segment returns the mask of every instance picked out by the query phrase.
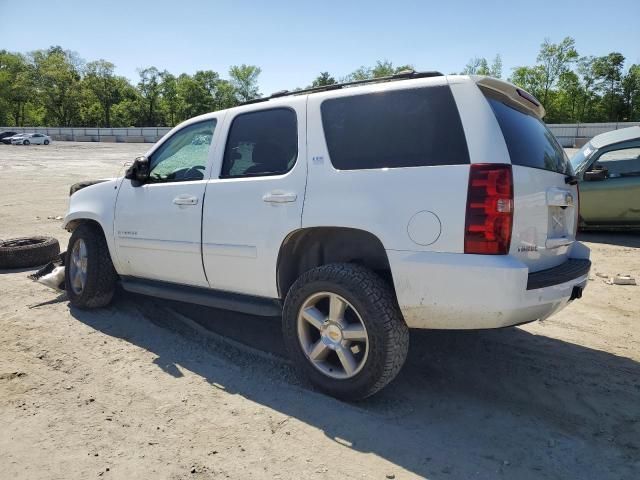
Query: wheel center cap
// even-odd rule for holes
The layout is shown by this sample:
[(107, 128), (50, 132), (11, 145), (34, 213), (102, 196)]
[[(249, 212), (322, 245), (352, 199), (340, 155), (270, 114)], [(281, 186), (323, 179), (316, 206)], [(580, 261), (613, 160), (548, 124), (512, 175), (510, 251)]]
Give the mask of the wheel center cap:
[(339, 343), (342, 339), (342, 332), (339, 326), (334, 324), (330, 324), (325, 328), (324, 333), (325, 337), (331, 342), (335, 344)]

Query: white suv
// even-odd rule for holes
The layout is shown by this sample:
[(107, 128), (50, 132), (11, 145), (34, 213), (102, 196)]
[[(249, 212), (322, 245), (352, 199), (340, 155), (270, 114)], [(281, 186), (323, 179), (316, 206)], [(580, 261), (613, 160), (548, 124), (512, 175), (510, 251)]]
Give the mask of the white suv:
[(177, 126), (132, 165), (125, 176), (75, 190), (63, 226), (73, 233), (67, 250), (66, 287), (71, 304), (85, 309), (109, 304), (117, 281), (128, 291), (262, 315), (281, 315), (285, 342), (292, 361), (320, 389), (339, 398), (360, 399), (375, 393), (393, 379), (406, 359), (410, 328), (439, 329), (478, 329), (510, 326), (546, 318), (581, 296), (590, 269), (589, 250), (575, 239), (578, 214), (578, 188), (565, 153), (540, 119), (545, 111), (535, 98), (511, 84), (491, 78), (410, 72), (361, 85), (343, 84), (295, 92), (283, 92), (249, 104), (196, 117)]

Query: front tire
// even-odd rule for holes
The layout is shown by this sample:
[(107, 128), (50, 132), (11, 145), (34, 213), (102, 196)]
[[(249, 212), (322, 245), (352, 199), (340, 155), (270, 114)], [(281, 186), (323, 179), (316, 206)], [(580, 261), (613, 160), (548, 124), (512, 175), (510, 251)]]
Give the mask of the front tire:
[(409, 332), (390, 287), (377, 275), (369, 269), (353, 264), (331, 264), (315, 268), (303, 274), (292, 286), (286, 297), (283, 314), (283, 333), (286, 347), (294, 366), (318, 388), (329, 395), (346, 400), (360, 400), (374, 394), (393, 380), (400, 370), (407, 356), (409, 341)]
[(83, 309), (100, 308), (108, 305), (112, 300), (115, 290), (117, 279), (117, 275), (112, 263), (104, 235), (100, 228), (90, 224), (81, 224), (74, 231), (70, 239), (65, 260), (65, 288), (70, 302), (73, 306)]
[(49, 143), (49, 140), (44, 140), (44, 145), (49, 145), (50, 141)]
[(30, 145), (30, 141), (28, 140), (24, 140), (23, 143), (23, 145), (27, 146)]

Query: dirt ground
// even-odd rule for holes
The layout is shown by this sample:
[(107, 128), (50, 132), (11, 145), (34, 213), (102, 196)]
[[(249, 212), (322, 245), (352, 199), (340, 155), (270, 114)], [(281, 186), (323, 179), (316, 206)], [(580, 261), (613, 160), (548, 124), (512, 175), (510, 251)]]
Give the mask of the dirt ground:
[[(258, 318), (120, 293), (111, 309), (87, 312), (70, 309), (65, 297), (27, 279), (28, 271), (0, 271), (0, 479), (166, 478), (171, 479), (323, 478), (536, 479), (640, 479), (640, 286), (610, 286), (594, 275), (583, 298), (547, 321), (517, 328), (477, 332), (412, 332), (410, 358), (397, 380), (377, 396), (358, 404), (345, 404), (313, 391), (294, 375), (282, 354), (278, 318)], [(0, 145), (0, 238), (39, 234), (55, 235), (65, 248), (69, 236), (52, 217), (65, 215), (69, 185), (76, 181), (117, 175), (124, 163), (149, 148), (142, 144), (59, 143), (48, 146), (17, 147)], [(592, 250), (594, 272), (629, 273), (640, 279), (640, 236), (631, 234), (592, 234), (581, 237)]]

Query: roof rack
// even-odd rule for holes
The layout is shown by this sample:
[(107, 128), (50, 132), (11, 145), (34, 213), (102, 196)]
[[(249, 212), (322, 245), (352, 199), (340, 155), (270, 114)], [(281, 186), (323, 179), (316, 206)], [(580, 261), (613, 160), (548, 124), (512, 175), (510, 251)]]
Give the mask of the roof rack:
[(443, 76), (442, 72), (434, 71), (429, 71), (417, 72), (413, 70), (404, 70), (393, 75), (383, 77), (339, 83), (290, 91), (286, 90), (278, 91), (267, 97), (258, 98), (241, 103), (240, 105), (245, 105), (263, 102), (276, 98), (334, 90), (359, 85), (392, 81)]

